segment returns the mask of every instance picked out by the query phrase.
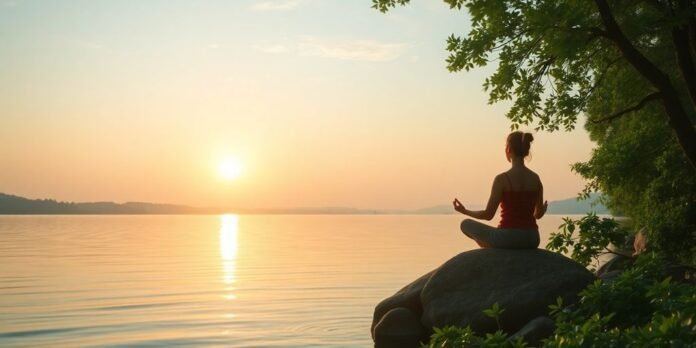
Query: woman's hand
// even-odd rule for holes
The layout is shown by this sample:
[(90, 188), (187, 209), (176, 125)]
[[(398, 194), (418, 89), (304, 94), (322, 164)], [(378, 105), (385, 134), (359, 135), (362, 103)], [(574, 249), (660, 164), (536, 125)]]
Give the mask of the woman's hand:
[(465, 214), (466, 209), (465, 208), (460, 201), (456, 198), (455, 198), (453, 202), (453, 204), (454, 210), (463, 214)]
[(544, 201), (544, 203), (539, 207), (538, 205), (535, 209), (534, 217), (537, 219), (538, 219), (542, 218), (545, 214), (547, 210), (548, 206), (548, 201)]

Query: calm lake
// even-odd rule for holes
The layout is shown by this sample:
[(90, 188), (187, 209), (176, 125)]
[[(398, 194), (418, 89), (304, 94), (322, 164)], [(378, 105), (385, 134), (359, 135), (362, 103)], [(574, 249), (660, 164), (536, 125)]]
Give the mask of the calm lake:
[[(459, 232), (460, 215), (239, 215), (151, 216), (0, 216), (0, 346), (157, 346), (306, 347), (365, 347), (373, 345), (369, 331), (374, 305), (406, 284), (460, 252), (478, 247)], [(562, 216), (549, 215), (540, 220), (542, 247), (561, 222)]]

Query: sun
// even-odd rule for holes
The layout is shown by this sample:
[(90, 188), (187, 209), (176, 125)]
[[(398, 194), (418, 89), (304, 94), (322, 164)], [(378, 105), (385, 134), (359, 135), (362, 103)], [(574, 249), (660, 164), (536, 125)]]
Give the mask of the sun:
[(233, 180), (237, 179), (241, 176), (242, 172), (242, 165), (238, 158), (225, 158), (219, 162), (218, 167), (218, 172), (220, 176), (224, 179), (229, 180)]

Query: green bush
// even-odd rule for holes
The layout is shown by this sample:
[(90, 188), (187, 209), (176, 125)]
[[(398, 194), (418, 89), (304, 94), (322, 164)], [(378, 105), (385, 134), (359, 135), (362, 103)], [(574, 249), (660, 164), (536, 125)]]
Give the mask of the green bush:
[(571, 251), (571, 258), (584, 266), (590, 266), (592, 260), (597, 260), (598, 256), (609, 251), (610, 244), (617, 245), (622, 245), (627, 237), (628, 233), (625, 229), (621, 228), (618, 222), (612, 218), (599, 218), (595, 213), (591, 213), (579, 220), (575, 220), (568, 218), (563, 218), (563, 224), (559, 227), (560, 231), (551, 234), (549, 241), (546, 247), (549, 250), (565, 254)]
[(692, 284), (674, 283), (668, 278), (662, 279), (664, 260), (652, 253), (639, 257), (635, 265), (623, 273), (612, 282), (604, 283), (597, 281), (581, 292), (581, 300), (577, 305), (564, 307), (560, 302), (551, 308), (557, 327), (554, 336), (545, 341), (543, 347), (610, 347), (696, 347), (696, 287)]
[(500, 316), (505, 310), (495, 303), (492, 307), (483, 311), (484, 315), (494, 319), (499, 329), (493, 333), (489, 333), (484, 336), (477, 336), (469, 326), (462, 328), (451, 326), (446, 327), (442, 329), (435, 328), (433, 334), (429, 343), (423, 347), (430, 348), (460, 348), (477, 347), (524, 348), (528, 345), (520, 338), (513, 340), (509, 340), (507, 334), (500, 330), (500, 324), (499, 320)]

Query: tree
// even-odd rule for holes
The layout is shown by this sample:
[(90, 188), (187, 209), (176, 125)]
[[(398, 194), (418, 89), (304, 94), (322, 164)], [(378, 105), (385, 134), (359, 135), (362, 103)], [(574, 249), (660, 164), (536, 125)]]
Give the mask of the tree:
[[(696, 0), (629, 0), (608, 2), (604, 0), (524, 0), (444, 0), (454, 9), (468, 8), (471, 16), (471, 30), (465, 38), (452, 35), (447, 39), (449, 54), (447, 61), (449, 71), (467, 70), (497, 62), (497, 70), (483, 83), (492, 103), (511, 99), (513, 103), (506, 116), (512, 121), (513, 128), (533, 123), (538, 130), (574, 129), (579, 113), (587, 116), (585, 127), (597, 146), (588, 162), (575, 164), (572, 169), (589, 181), (584, 193), (602, 191), (611, 210), (630, 216), (637, 227), (646, 226), (654, 248), (696, 265), (696, 172), (696, 74), (694, 68), (696, 49)], [(405, 5), (410, 0), (373, 0), (374, 7), (383, 12), (397, 5)]]
[[(484, 86), (490, 95), (490, 102), (515, 99), (507, 115), (515, 128), (522, 124), (536, 123), (537, 129), (554, 131), (562, 127), (568, 130), (573, 128), (579, 114), (587, 110), (589, 103), (596, 97), (599, 87), (621, 67), (630, 66), (641, 82), (644, 92), (619, 109), (602, 116), (596, 116), (591, 122), (609, 122), (620, 117), (626, 117), (654, 102), (660, 102), (665, 120), (669, 125), (692, 168), (696, 172), (696, 60), (696, 0), (621, 0), (610, 3), (605, 0), (584, 1), (576, 0), (443, 0), (452, 8), (460, 9), (465, 6), (471, 14), (472, 27), (467, 37), (450, 36), (447, 41), (450, 55), (447, 61), (449, 70), (454, 72), (487, 65), (494, 59), (499, 59), (496, 72), (486, 80)], [(408, 4), (411, 0), (373, 0), (373, 7), (384, 12), (395, 6)]]

